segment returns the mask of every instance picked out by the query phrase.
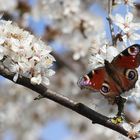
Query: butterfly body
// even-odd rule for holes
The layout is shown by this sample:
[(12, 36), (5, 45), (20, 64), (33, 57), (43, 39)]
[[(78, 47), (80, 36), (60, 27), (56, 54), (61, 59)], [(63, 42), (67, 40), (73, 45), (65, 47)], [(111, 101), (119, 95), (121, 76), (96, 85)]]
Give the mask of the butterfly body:
[(115, 98), (119, 96), (126, 91), (128, 91), (136, 86), (135, 85), (135, 84), (138, 79), (138, 73), (136, 69), (140, 64), (140, 45), (136, 44), (134, 44), (123, 51), (117, 56), (113, 59), (111, 63), (106, 60), (105, 60), (104, 64), (106, 64), (102, 67), (97, 68), (91, 71), (80, 79), (78, 83), (81, 88), (87, 88), (97, 92), (99, 92), (104, 96), (109, 99), (111, 99), (115, 100)]

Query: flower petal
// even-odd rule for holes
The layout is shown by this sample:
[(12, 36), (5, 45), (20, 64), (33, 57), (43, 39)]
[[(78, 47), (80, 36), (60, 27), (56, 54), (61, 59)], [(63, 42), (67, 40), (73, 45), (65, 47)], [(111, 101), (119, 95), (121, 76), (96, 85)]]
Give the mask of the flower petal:
[(33, 85), (37, 85), (35, 84), (39, 85), (41, 83), (42, 79), (41, 75), (36, 76), (38, 77), (33, 77), (31, 78), (31, 82)]

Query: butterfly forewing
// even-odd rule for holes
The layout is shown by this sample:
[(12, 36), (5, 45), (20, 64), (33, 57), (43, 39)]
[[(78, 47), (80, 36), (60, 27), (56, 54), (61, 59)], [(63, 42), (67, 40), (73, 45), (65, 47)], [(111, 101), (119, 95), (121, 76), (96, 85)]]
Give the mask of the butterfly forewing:
[(81, 78), (78, 83), (81, 87), (86, 88), (87, 88), (91, 89), (95, 91), (99, 91), (102, 84), (104, 80), (105, 74), (106, 76), (105, 68), (104, 67), (100, 67), (91, 71), (87, 74), (82, 77)]

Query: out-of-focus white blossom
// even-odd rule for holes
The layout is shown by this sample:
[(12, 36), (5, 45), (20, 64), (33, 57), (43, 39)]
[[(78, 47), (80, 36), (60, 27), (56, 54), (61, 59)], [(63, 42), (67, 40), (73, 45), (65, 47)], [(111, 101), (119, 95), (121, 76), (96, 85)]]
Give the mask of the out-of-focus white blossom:
[[(44, 1), (40, 2), (39, 1), (37, 2), (42, 4), (38, 5), (40, 4), (36, 4), (36, 8), (37, 7), (43, 8), (43, 10), (41, 10), (43, 15), (46, 14), (47, 14), (49, 18), (54, 19), (61, 19), (63, 17), (68, 17), (73, 15), (77, 13), (79, 13), (81, 5), (81, 0), (76, 0), (78, 1), (73, 0), (69, 1), (61, 0), (46, 0), (48, 1), (42, 0)], [(52, 8), (56, 10), (54, 10), (52, 12)], [(43, 7), (40, 7), (41, 6)]]
[[(135, 123), (139, 122), (140, 118), (140, 114), (139, 116), (140, 112), (139, 107), (140, 100), (140, 97), (136, 97), (134, 94), (134, 96), (130, 96), (127, 101), (124, 107), (124, 109), (125, 117), (126, 115), (129, 120), (129, 122), (131, 122)], [(134, 92), (133, 90), (132, 92)]]
[(137, 139), (135, 138), (140, 138), (140, 123), (135, 124), (131, 124), (124, 122), (120, 125), (124, 128), (124, 129), (128, 131), (128, 137), (130, 138)]
[(115, 3), (118, 4), (122, 4), (122, 3), (128, 6), (132, 6), (133, 8), (134, 4), (134, 0), (115, 0)]
[(7, 0), (2, 1), (4, 0), (0, 0), (0, 11), (7, 11), (11, 12), (12, 11), (13, 12), (15, 10), (18, 3), (18, 0), (9, 0), (11, 1)]
[(63, 43), (64, 41), (65, 46), (69, 47), (72, 51), (73, 52), (73, 56), (74, 60), (77, 60), (81, 58), (86, 56), (88, 52), (88, 49), (94, 45), (94, 41), (95, 43), (97, 36), (96, 38), (97, 33), (105, 31), (103, 30), (104, 26), (102, 25), (102, 21), (100, 18), (96, 17), (89, 12), (81, 12), (77, 13), (74, 13), (76, 14), (66, 17), (68, 18), (64, 17), (60, 20), (62, 21), (59, 21), (54, 24), (55, 28), (60, 28), (63, 34), (61, 37), (60, 37), (56, 39)]
[(28, 32), (21, 29), (10, 21), (8, 21), (0, 20), (0, 59), (3, 63), (4, 67), (8, 69), (11, 72), (15, 73), (15, 76), (13, 80), (16, 81), (18, 77), (18, 75), (25, 76), (31, 79), (31, 83), (34, 84), (38, 84), (43, 83), (47, 85), (49, 84), (49, 82), (48, 77), (52, 76), (54, 73), (54, 71), (50, 69), (50, 68), (55, 60), (53, 56), (51, 54), (50, 56), (51, 48), (40, 40), (35, 38), (35, 37)]
[(73, 53), (73, 60), (77, 60), (86, 56), (89, 48), (92, 46), (97, 34), (103, 32), (104, 30), (103, 20), (99, 16), (95, 16), (90, 10), (85, 10), (84, 3), (84, 1), (78, 0), (67, 1), (65, 0), (49, 0), (45, 1), (37, 1), (35, 6), (33, 8), (31, 12), (33, 17), (39, 16), (40, 14), (40, 18), (43, 16), (48, 18), (53, 22), (51, 26), (61, 32), (60, 36), (56, 38), (56, 40), (62, 43), (66, 47), (70, 48), (70, 49)]

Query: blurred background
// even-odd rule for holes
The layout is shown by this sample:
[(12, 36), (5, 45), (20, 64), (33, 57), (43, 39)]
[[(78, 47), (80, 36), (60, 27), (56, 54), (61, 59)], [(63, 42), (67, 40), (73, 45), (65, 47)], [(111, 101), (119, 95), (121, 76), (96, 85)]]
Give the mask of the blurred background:
[[(99, 47), (105, 44), (106, 40), (111, 41), (109, 26), (107, 19), (108, 15), (108, 0), (35, 0), (0, 0), (0, 13), (3, 15), (2, 19), (7, 20), (11, 20), (20, 27), (30, 32), (51, 46), (53, 50), (52, 54), (56, 59), (53, 69), (57, 72), (50, 80), (49, 88), (70, 98), (78, 102), (82, 102), (101, 113), (108, 116), (113, 116), (116, 112), (116, 105), (109, 105), (107, 101), (98, 93), (93, 93), (90, 91), (82, 90), (77, 86), (77, 82), (80, 76), (84, 74), (90, 69), (88, 61), (89, 48), (93, 48), (94, 52), (98, 52)], [(98, 140), (127, 139), (117, 133), (111, 130), (95, 124), (93, 125), (89, 120), (70, 110), (61, 106), (50, 100), (42, 99), (38, 101), (34, 101), (34, 99), (38, 94), (31, 91), (31, 90), (15, 84), (1, 77), (0, 78), (0, 139), (3, 140), (75, 140), (78, 138), (81, 140)], [(130, 100), (125, 110), (129, 117), (127, 118), (135, 121), (140, 119), (138, 117), (140, 113), (139, 109), (140, 106), (136, 105)], [(135, 20), (139, 21), (139, 17)], [(121, 4), (121, 9), (123, 8)]]

